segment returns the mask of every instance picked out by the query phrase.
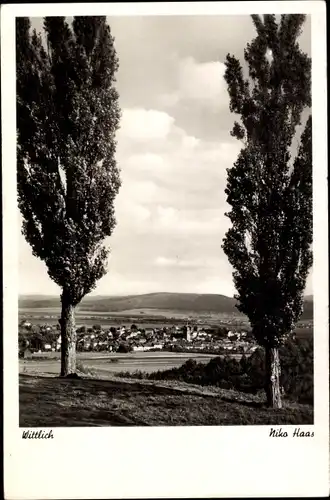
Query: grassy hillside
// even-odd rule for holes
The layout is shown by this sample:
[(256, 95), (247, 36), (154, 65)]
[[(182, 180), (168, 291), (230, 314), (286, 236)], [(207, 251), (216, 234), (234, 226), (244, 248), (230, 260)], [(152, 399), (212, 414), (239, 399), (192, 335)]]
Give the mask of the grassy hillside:
[[(232, 389), (251, 394), (256, 394), (264, 391), (264, 384), (266, 376), (265, 363), (265, 354), (263, 349), (259, 348), (249, 357), (243, 356), (239, 359), (228, 357), (214, 357), (207, 363), (201, 363), (194, 359), (190, 359), (181, 366), (150, 373), (144, 373), (138, 372), (117, 374), (120, 376), (154, 380), (177, 380), (204, 386), (215, 386), (227, 389)], [(298, 339), (294, 341), (289, 341), (280, 348), (281, 372), (280, 382), (285, 392), (284, 397), (301, 403), (313, 405), (314, 397), (313, 362), (313, 339)]]
[[(65, 379), (54, 376), (48, 360), (30, 360), (20, 364), (20, 425), (28, 427), (39, 426), (51, 427), (66, 426), (205, 425), (300, 425), (313, 423), (313, 358), (312, 341), (289, 342), (281, 351), (282, 374), (281, 383), (285, 390), (282, 410), (267, 409), (264, 387), (264, 354), (258, 350), (249, 358), (242, 358), (238, 363), (233, 359), (212, 358), (207, 364), (191, 359), (178, 368), (150, 373), (110, 373), (100, 359), (94, 364), (91, 359), (85, 359), (86, 365), (79, 359), (77, 367), (80, 379)], [(58, 374), (59, 365), (54, 358), (53, 367)], [(105, 357), (103, 363), (108, 363)]]
[(256, 397), (244, 395), (234, 391), (187, 386), (182, 383), (159, 383), (144, 381), (111, 379), (105, 380), (87, 378), (75, 380), (26, 375), (20, 375), (20, 407), (19, 424), (23, 427), (108, 426), (126, 426), (229, 425), (300, 425), (313, 423), (313, 410), (310, 406), (287, 402), (282, 410), (274, 410), (266, 408), (263, 401)]
[[(153, 293), (149, 294), (125, 296), (106, 297), (98, 296), (91, 296), (84, 298), (79, 307), (84, 310), (104, 312), (113, 312), (136, 309), (156, 309), (186, 311), (207, 312), (215, 312), (238, 313), (235, 305), (236, 301), (232, 298), (221, 295), (209, 294), (162, 293)], [(24, 308), (37, 308), (56, 307), (60, 305), (59, 298), (54, 297), (24, 296), (19, 299), (19, 307)]]
[[(145, 309), (152, 310), (156, 310), (201, 313), (219, 313), (233, 315), (237, 316), (241, 315), (236, 308), (236, 301), (234, 298), (215, 294), (159, 293), (153, 293), (149, 294), (117, 297), (89, 296), (83, 299), (77, 310), (96, 312), (115, 312)], [(25, 309), (55, 308), (60, 306), (59, 297), (25, 296), (19, 297), (19, 307)], [(305, 302), (304, 311), (302, 319), (311, 319), (313, 316), (313, 301), (309, 298)]]

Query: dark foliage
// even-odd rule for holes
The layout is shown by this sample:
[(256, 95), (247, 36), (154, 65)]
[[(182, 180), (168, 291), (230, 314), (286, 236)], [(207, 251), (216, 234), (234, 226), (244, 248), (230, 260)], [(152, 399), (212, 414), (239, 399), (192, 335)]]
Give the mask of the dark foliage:
[(62, 16), (44, 18), (45, 45), (40, 34), (30, 30), (29, 18), (16, 18), (17, 108), (17, 144), (18, 200), (23, 219), (23, 232), (35, 255), (46, 263), (49, 276), (65, 291), (69, 302), (75, 305), (94, 288), (95, 284), (104, 274), (108, 251), (103, 242), (104, 238), (111, 235), (115, 223), (113, 202), (120, 186), (119, 172), (114, 157), (116, 147), (115, 133), (119, 125), (120, 112), (118, 104), (118, 95), (114, 85), (118, 62), (110, 30), (104, 17), (75, 17), (71, 27)]
[(131, 345), (127, 343), (121, 343), (118, 347), (117, 352), (120, 353), (128, 353), (133, 351), (133, 349)]
[[(150, 379), (161, 380), (178, 380), (193, 384), (217, 386), (226, 389), (235, 389), (243, 392), (255, 394), (264, 390), (265, 370), (265, 356), (263, 348), (259, 348), (249, 357), (244, 356), (238, 361), (229, 357), (222, 358), (218, 357), (214, 358), (207, 364), (198, 363), (192, 358), (180, 367), (169, 370), (156, 372), (145, 376)], [(313, 343), (311, 339), (293, 341), (291, 340), (281, 347), (280, 352), (282, 364), (281, 384), (287, 397), (302, 403), (313, 404)]]
[(74, 309), (84, 296), (94, 289), (98, 280), (105, 275), (109, 250), (105, 242), (115, 228), (114, 201), (120, 187), (120, 177), (115, 158), (116, 145), (115, 136), (120, 121), (119, 97), (114, 85), (118, 62), (113, 39), (105, 16), (75, 16), (71, 25), (62, 17), (44, 17), (43, 35), (31, 30), (29, 18), (16, 18), (17, 160), (17, 180), (19, 209), (22, 215), (22, 232), (32, 248), (33, 254), (45, 262), (49, 276), (62, 289), (61, 298), (62, 305), (61, 324), (62, 345), (61, 374), (74, 373), (76, 362)]
[(296, 157), (292, 157), (292, 146), (304, 108), (311, 106), (311, 59), (300, 48), (297, 40), (305, 19), (305, 15), (282, 15), (279, 24), (274, 15), (254, 16), (252, 18), (257, 34), (256, 38), (247, 45), (244, 55), (249, 77), (245, 79), (239, 59), (227, 54), (225, 78), (230, 98), (230, 110), (240, 118), (240, 123), (236, 122), (231, 134), (244, 144), (235, 165), (228, 170), (227, 201), (230, 206), (229, 217), (231, 225), (224, 240), (223, 248), (234, 270), (233, 277), (237, 291), (238, 309), (248, 316), (255, 335), (260, 345), (274, 347), (280, 346), (283, 336), (292, 331), (302, 312), (305, 283), (312, 260), (311, 244), (312, 240), (312, 120), (310, 115), (307, 120)]

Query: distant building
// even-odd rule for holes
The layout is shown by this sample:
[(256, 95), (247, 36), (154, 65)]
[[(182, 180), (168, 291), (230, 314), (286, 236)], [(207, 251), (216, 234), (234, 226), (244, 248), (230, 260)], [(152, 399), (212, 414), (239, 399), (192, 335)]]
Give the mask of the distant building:
[(136, 352), (144, 351), (144, 347), (142, 346), (133, 346), (133, 351)]
[(23, 327), (30, 328), (32, 325), (32, 323), (26, 320), (22, 322), (21, 325)]
[(135, 331), (134, 331), (128, 335), (127, 338), (128, 339), (133, 338), (138, 336), (138, 333)]
[(56, 350), (60, 350), (61, 346), (61, 335), (59, 335), (58, 339), (57, 337), (56, 346)]

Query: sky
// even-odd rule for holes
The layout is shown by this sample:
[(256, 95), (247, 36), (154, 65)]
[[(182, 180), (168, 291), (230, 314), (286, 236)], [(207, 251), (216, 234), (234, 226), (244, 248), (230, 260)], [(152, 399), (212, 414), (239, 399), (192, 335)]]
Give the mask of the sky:
[[(229, 208), (224, 191), (226, 182), (226, 169), (231, 167), (239, 152), (241, 144), (229, 135), (235, 118), (230, 112), (228, 93), (223, 77), (225, 56), (229, 52), (242, 59), (245, 46), (255, 35), (250, 16), (159, 16), (135, 17), (108, 17), (120, 63), (116, 85), (119, 93), (122, 112), (121, 126), (118, 132), (117, 162), (121, 170), (122, 186), (115, 202), (117, 225), (108, 243), (111, 249), (107, 275), (100, 280), (93, 294), (102, 295), (123, 295), (156, 292), (217, 293), (232, 296), (235, 292), (232, 280), (232, 269), (221, 247), (222, 241), (230, 222), (224, 215)], [(19, 239), (19, 294), (57, 294), (61, 291), (48, 276), (45, 264), (33, 255), (21, 233)], [(310, 55), (310, 18), (307, 18), (300, 40), (300, 47)], [(34, 18), (31, 25), (41, 32), (43, 20)], [(311, 275), (307, 282), (306, 294), (312, 294)]]

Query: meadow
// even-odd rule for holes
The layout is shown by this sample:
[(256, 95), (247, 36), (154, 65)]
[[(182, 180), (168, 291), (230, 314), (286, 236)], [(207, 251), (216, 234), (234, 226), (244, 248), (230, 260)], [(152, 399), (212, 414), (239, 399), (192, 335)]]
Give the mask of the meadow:
[(169, 426), (188, 425), (192, 426), (229, 425), (300, 425), (313, 423), (313, 410), (310, 406), (286, 401), (282, 410), (274, 410), (266, 408), (264, 399), (260, 396), (244, 395), (238, 392), (215, 388), (206, 388), (180, 382), (156, 382), (119, 379), (115, 377), (104, 379), (83, 378), (75, 380), (41, 376), (28, 376), (21, 373), (20, 380), (19, 402), (20, 408), (19, 423), (21, 427), (66, 427), (135, 426)]
[[(235, 387), (236, 381), (218, 383), (218, 371), (216, 359), (214, 375), (208, 368), (217, 355), (187, 352), (183, 353), (160, 351), (156, 352), (115, 353), (103, 352), (77, 352), (77, 367), (78, 379), (60, 379), (60, 352), (34, 353), (32, 359), (19, 359), (19, 370), (20, 426), (29, 427), (45, 426), (49, 427), (64, 426), (96, 426), (219, 425), (301, 425), (313, 423), (313, 405), (302, 400), (284, 399), (282, 410), (267, 409), (263, 390), (256, 393), (244, 392), (242, 382)], [(140, 329), (184, 324), (190, 316), (188, 312), (169, 310), (124, 310), (115, 312), (89, 311), (78, 309), (76, 313), (76, 327), (99, 325), (104, 329), (114, 326), (137, 324)], [(200, 326), (221, 325), (233, 330), (236, 326), (248, 331), (248, 323), (244, 317), (219, 313), (205, 313), (194, 316)], [(28, 319), (34, 324), (57, 324), (60, 313), (58, 306), (50, 306), (42, 308), (19, 308), (19, 320)], [(300, 322), (296, 329), (297, 339), (311, 339), (314, 331), (306, 322)], [(241, 358), (241, 354), (230, 356), (238, 362)], [(306, 386), (309, 390), (312, 382), (307, 380)], [(300, 384), (299, 391), (303, 391), (305, 386)], [(217, 379), (217, 385), (213, 380), (213, 374)]]
[[(81, 352), (83, 353), (77, 353), (78, 364), (80, 361), (88, 372), (100, 375), (105, 375), (113, 373), (126, 372), (134, 373), (139, 371), (148, 373), (180, 367), (189, 359), (194, 359), (196, 362), (205, 363), (209, 362), (215, 355), (188, 353), (156, 352), (138, 352), (127, 354), (116, 353), (114, 354)], [(52, 353), (34, 353), (33, 359), (19, 360), (20, 373), (39, 374), (59, 374), (60, 370), (60, 352)]]
[(64, 379), (58, 376), (60, 369), (60, 353), (41, 353), (31, 360), (20, 360), (20, 426), (54, 426), (171, 425), (296, 425), (313, 424), (313, 354), (311, 341), (290, 342), (282, 353), (283, 383), (286, 395), (283, 399), (283, 408), (279, 410), (267, 409), (263, 387), (265, 375), (263, 357), (257, 350), (250, 358), (243, 357), (239, 360), (216, 356), (157, 352), (126, 354), (79, 353), (77, 367), (78, 378)]
[[(91, 327), (97, 323), (103, 328), (126, 326), (136, 323), (141, 328), (158, 328), (164, 326), (186, 324), (188, 318), (195, 322), (201, 326), (224, 326), (230, 328), (237, 326), (249, 330), (250, 328), (247, 319), (241, 316), (237, 316), (220, 313), (206, 313), (202, 315), (194, 316), (194, 313), (190, 311), (185, 312), (158, 310), (137, 310), (114, 312), (87, 311), (78, 309), (76, 312), (76, 323), (77, 327), (84, 326)], [(58, 324), (58, 320), (60, 316), (60, 309), (57, 307), (47, 307), (43, 308), (19, 308), (19, 323), (23, 320), (29, 320), (38, 325), (42, 325), (46, 323), (52, 325)], [(300, 338), (308, 338), (313, 336), (313, 328), (306, 321), (299, 321), (295, 329), (296, 336)]]

